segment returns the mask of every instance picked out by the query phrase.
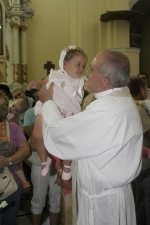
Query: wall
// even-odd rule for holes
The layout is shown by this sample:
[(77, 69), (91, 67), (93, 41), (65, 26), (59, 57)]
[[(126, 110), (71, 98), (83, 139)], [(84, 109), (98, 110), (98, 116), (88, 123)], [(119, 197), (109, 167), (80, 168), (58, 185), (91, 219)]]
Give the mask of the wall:
[(43, 66), (48, 60), (55, 64), (55, 68), (58, 69), (58, 61), (61, 50), (68, 45), (78, 45), (82, 47), (88, 55), (88, 63), (86, 69), (88, 69), (88, 67), (95, 54), (104, 49), (109, 48), (129, 48), (129, 23), (125, 21), (120, 21), (100, 22), (100, 15), (105, 13), (106, 11), (119, 10), (129, 10), (129, 0), (100, 0), (58, 0), (45, 0), (44, 2), (40, 0), (32, 0), (30, 7), (34, 9), (35, 13), (33, 20), (29, 20), (29, 27), (27, 31), (27, 50), (28, 72), (28, 81), (40, 79), (46, 76), (46, 71)]

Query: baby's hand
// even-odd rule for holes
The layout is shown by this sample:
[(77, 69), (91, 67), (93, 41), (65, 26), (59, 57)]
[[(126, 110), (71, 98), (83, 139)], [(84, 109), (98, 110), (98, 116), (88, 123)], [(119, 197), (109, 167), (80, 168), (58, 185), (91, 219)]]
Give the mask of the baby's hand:
[(39, 88), (39, 83), (35, 81), (31, 81), (33, 82), (30, 82), (28, 86), (28, 90), (35, 89), (39, 89), (40, 87)]

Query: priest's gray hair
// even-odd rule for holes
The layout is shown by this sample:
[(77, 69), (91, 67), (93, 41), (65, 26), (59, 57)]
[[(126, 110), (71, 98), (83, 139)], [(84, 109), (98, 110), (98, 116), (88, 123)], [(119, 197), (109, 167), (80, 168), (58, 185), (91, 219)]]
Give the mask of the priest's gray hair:
[(98, 66), (98, 71), (101, 77), (106, 77), (110, 80), (110, 84), (112, 88), (117, 88), (126, 86), (129, 80), (130, 70), (130, 64), (129, 60), (127, 56), (120, 52), (108, 50), (104, 50), (106, 51), (103, 51), (104, 55), (104, 60), (102, 64)]

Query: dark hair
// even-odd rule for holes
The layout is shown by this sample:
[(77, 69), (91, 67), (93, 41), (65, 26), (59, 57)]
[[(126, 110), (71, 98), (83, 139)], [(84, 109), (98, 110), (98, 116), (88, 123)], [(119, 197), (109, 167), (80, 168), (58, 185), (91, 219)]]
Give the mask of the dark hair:
[(0, 122), (4, 121), (6, 118), (8, 114), (8, 107), (6, 106), (7, 105), (1, 102), (0, 103)]
[(9, 103), (9, 97), (2, 91), (0, 91), (0, 98), (4, 99), (8, 107)]
[(8, 99), (13, 99), (13, 98), (12, 94), (8, 85), (4, 84), (0, 84), (0, 90), (4, 92), (5, 92), (5, 94), (10, 98)]
[(148, 81), (148, 78), (149, 80), (148, 73), (144, 72), (140, 72), (137, 76), (138, 78), (140, 74), (141, 76), (142, 74), (146, 75)]
[(38, 90), (36, 89), (30, 89), (32, 90), (27, 90), (25, 91), (25, 95), (34, 99), (34, 98), (33, 94)]
[(87, 59), (88, 59), (87, 56), (82, 48), (78, 47), (74, 48), (76, 49), (70, 49), (69, 51), (69, 48), (66, 48), (67, 52), (65, 57), (64, 60), (69, 61), (70, 60), (75, 56), (81, 54)]
[(128, 87), (132, 96), (138, 96), (136, 95), (140, 94), (141, 90), (141, 86), (143, 88), (145, 88), (146, 84), (145, 83), (142, 79), (138, 78), (132, 78), (129, 80)]

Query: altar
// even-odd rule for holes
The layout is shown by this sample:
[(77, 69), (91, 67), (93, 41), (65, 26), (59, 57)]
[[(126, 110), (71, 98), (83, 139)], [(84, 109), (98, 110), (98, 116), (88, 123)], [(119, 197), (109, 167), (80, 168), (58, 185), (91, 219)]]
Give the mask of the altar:
[(10, 87), (11, 91), (17, 88), (21, 88), (25, 90), (27, 89), (28, 77), (27, 66), (28, 68), (27, 61), (27, 51), (26, 32), (28, 28), (28, 21), (33, 17), (34, 13), (33, 9), (29, 8), (29, 0), (0, 0), (0, 83), (6, 83)]

